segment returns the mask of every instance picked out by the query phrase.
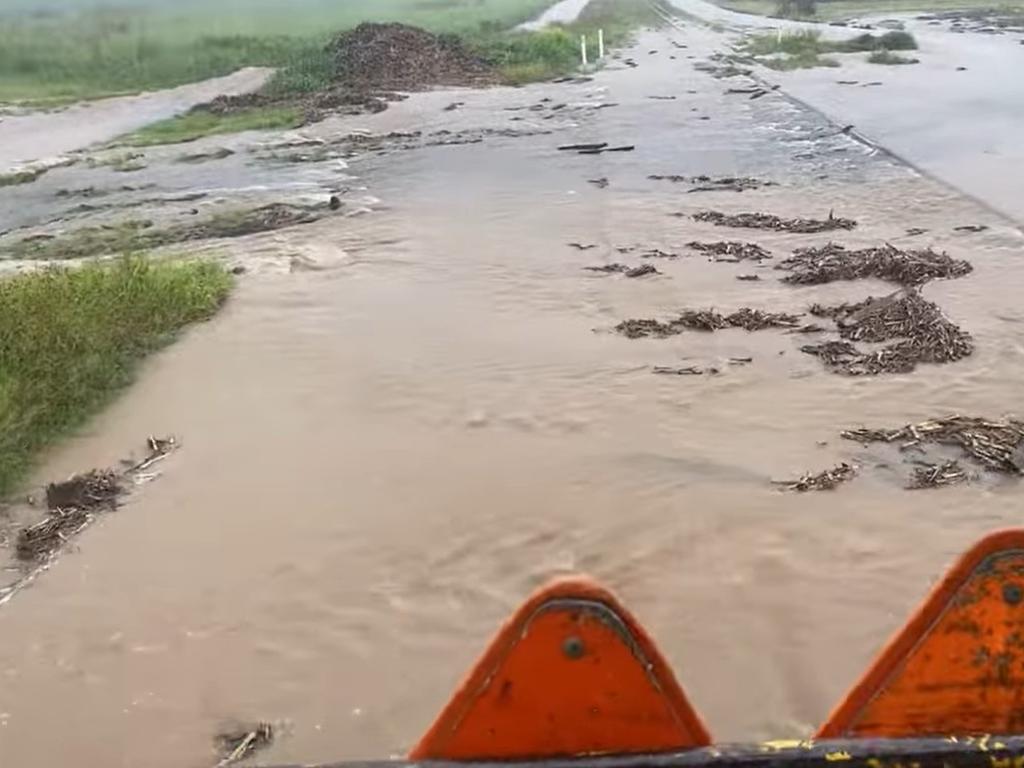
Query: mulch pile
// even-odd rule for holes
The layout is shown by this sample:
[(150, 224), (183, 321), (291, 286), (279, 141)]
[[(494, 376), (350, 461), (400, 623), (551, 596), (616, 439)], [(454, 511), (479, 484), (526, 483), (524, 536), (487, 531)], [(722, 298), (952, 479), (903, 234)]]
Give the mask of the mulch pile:
[(476, 85), (495, 81), (493, 70), (488, 64), (468, 51), (456, 35), (436, 35), (419, 28), (399, 23), (364, 23), (351, 30), (340, 33), (328, 44), (327, 49), (334, 57), (336, 81), (347, 86), (367, 89), (419, 90), (432, 86)]
[(786, 219), (775, 215), (760, 213), (727, 214), (717, 211), (704, 211), (693, 215), (694, 220), (713, 223), (718, 226), (761, 229), (799, 233), (817, 233), (835, 230), (851, 230), (857, 226), (857, 222), (853, 220), (834, 216), (831, 210), (828, 218), (824, 220), (798, 218)]
[[(813, 316), (833, 318), (843, 342), (833, 341), (803, 347), (801, 351), (820, 357), (831, 370), (847, 375), (876, 375), (882, 373), (906, 373), (914, 370), (918, 363), (948, 363), (973, 354), (974, 346), (970, 335), (945, 317), (937, 305), (926, 300), (915, 289), (907, 289), (883, 298), (869, 298), (863, 302), (827, 307), (815, 305), (809, 309)], [(849, 342), (876, 343), (901, 339), (878, 350), (862, 351)]]
[(800, 492), (813, 491), (832, 490), (841, 484), (855, 477), (857, 473), (857, 467), (844, 463), (831, 469), (816, 473), (807, 473), (797, 480), (787, 481), (777, 481), (773, 484), (781, 486), (783, 490)]
[(713, 256), (715, 261), (724, 261), (737, 262), (747, 260), (759, 261), (772, 258), (772, 254), (767, 250), (758, 244), (736, 241), (700, 242), (692, 241), (687, 244), (688, 247)]
[(696, 330), (709, 332), (729, 328), (742, 328), (749, 331), (778, 327), (792, 328), (799, 325), (799, 316), (785, 313), (773, 313), (751, 308), (743, 308), (729, 315), (723, 315), (711, 310), (685, 310), (676, 318), (665, 322), (652, 319), (637, 319), (625, 320), (615, 327), (615, 331), (632, 339), (649, 337), (664, 338), (680, 334), (688, 330)]
[(848, 430), (841, 433), (843, 438), (867, 444), (873, 442), (900, 443), (900, 450), (916, 449), (925, 444), (935, 444), (958, 447), (968, 456), (989, 470), (1003, 473), (1020, 474), (1024, 469), (1024, 422), (1012, 419), (1000, 421), (955, 415), (949, 417), (912, 424), (896, 429), (862, 429)]
[(797, 249), (793, 256), (779, 263), (776, 268), (791, 273), (782, 278), (784, 283), (811, 285), (862, 278), (875, 277), (906, 286), (916, 286), (937, 278), (957, 278), (970, 273), (974, 268), (969, 262), (952, 258), (947, 253), (937, 253), (932, 250), (902, 250), (891, 245), (850, 251), (840, 245), (830, 243), (824, 246)]
[(389, 103), (405, 98), (395, 91), (419, 91), (435, 86), (472, 86), (497, 83), (500, 79), (492, 66), (470, 52), (456, 35), (436, 35), (419, 28), (399, 23), (364, 23), (334, 37), (325, 48), (335, 63), (331, 87), (311, 93), (278, 95), (259, 92), (234, 96), (221, 96), (208, 103), (195, 107), (192, 111), (228, 114), (265, 106), (294, 106), (301, 109), (306, 123), (318, 121), (330, 113), (356, 114), (380, 112), (387, 109)]

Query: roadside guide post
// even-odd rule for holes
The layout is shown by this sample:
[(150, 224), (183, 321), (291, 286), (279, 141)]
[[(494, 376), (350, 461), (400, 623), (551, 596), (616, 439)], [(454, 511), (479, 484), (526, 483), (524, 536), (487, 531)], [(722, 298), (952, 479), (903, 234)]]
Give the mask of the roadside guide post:
[(586, 35), (581, 35), (581, 56), (582, 66), (585, 68), (588, 64), (588, 60), (586, 39)]
[(598, 30), (598, 59), (603, 60), (605, 56), (604, 36), (603, 32), (603, 28)]

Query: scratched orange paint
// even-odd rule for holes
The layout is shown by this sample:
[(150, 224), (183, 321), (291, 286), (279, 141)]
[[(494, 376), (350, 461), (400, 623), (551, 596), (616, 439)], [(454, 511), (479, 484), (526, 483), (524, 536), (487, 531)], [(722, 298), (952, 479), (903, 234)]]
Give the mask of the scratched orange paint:
[(968, 552), (952, 569), (820, 729), (818, 737), (914, 737), (1022, 732), (1024, 725), (1024, 530), (1009, 530), (990, 535)]
[(670, 751), (710, 744), (710, 736), (651, 640), (612, 595), (586, 579), (561, 580), (535, 594), (500, 631), (453, 698), (410, 755), (410, 759), (508, 759), (593, 754)]

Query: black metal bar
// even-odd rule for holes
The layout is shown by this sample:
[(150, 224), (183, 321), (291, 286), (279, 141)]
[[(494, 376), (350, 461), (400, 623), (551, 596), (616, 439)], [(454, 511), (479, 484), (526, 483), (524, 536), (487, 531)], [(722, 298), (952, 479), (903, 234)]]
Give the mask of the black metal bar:
[[(737, 745), (723, 745), (675, 753), (613, 756), (589, 756), (567, 759), (539, 759), (535, 761), (484, 762), (480, 761), (354, 761), (321, 765), (316, 768), (1024, 768), (1024, 736), (977, 736), (915, 739), (869, 739), (796, 742), (782, 741)], [(283, 766), (280, 768), (314, 768), (310, 766)]]

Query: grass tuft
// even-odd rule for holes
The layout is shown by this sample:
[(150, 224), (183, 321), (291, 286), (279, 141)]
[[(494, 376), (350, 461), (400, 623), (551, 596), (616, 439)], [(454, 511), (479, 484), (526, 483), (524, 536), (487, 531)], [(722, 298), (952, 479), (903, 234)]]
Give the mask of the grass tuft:
[(868, 56), (867, 61), (871, 63), (886, 65), (906, 65), (919, 63), (919, 59), (902, 56), (883, 49), (883, 50), (873, 52)]
[(49, 169), (45, 167), (22, 170), (4, 174), (0, 174), (0, 188), (4, 187), (24, 184), (33, 182), (46, 173)]
[(766, 34), (751, 36), (745, 43), (746, 52), (756, 57), (776, 57), (758, 59), (764, 65), (775, 70), (789, 70), (820, 66), (836, 67), (840, 63), (834, 59), (823, 57), (823, 53), (839, 53), (872, 52), (869, 62), (876, 57), (901, 60), (877, 61), (875, 63), (917, 63), (912, 59), (905, 59), (888, 53), (893, 50), (912, 50), (917, 48), (917, 43), (913, 35), (900, 31), (892, 31), (876, 37), (868, 32), (846, 40), (823, 39), (818, 31), (803, 31), (784, 35)]
[(134, 147), (191, 142), (206, 136), (252, 130), (267, 130), (299, 127), (303, 121), (302, 111), (296, 107), (257, 107), (241, 111), (222, 114), (205, 111), (196, 111), (149, 125), (121, 139), (119, 143)]
[(179, 262), (152, 262), (140, 257), (127, 257), (111, 265), (91, 264), (78, 269), (51, 269), (0, 280), (0, 494), (10, 493), (28, 470), (35, 455), (50, 442), (76, 428), (111, 399), (116, 392), (130, 382), (141, 358), (169, 342), (186, 325), (210, 317), (226, 299), (232, 284), (231, 277), (220, 264), (207, 261)]

